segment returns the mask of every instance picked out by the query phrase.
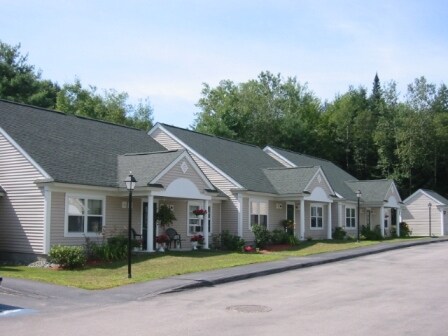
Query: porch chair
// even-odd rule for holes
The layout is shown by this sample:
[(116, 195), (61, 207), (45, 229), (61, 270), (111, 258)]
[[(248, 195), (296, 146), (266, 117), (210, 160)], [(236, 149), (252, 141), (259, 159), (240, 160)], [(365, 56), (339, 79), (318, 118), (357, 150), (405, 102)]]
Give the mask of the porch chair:
[(142, 234), (137, 234), (137, 233), (134, 228), (131, 228), (131, 238), (136, 240), (139, 239), (141, 240), (142, 238)]
[(177, 241), (179, 243), (179, 247), (181, 248), (182, 240), (180, 234), (178, 234), (176, 230), (172, 228), (167, 228), (165, 231), (166, 234), (169, 238), (168, 247), (171, 248), (171, 244), (174, 243), (174, 247), (178, 246), (177, 245)]

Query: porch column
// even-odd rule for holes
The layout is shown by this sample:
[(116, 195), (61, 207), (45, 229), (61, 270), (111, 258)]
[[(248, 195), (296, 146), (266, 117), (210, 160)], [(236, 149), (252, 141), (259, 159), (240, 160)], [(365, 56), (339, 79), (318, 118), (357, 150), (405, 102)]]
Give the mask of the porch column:
[(208, 211), (207, 212), (204, 216), (203, 223), (204, 244), (204, 248), (206, 249), (209, 249), (209, 214), (208, 210), (209, 202), (210, 201), (206, 200), (204, 202), (204, 209)]
[(400, 237), (400, 230), (401, 214), (401, 207), (400, 207), (396, 209), (396, 228), (397, 236)]
[(327, 228), (327, 239), (332, 239), (332, 208), (331, 210), (332, 203), (328, 203), (328, 211)]
[(299, 233), (299, 240), (303, 240), (305, 239), (304, 234), (305, 236), (305, 201), (306, 200), (302, 199), (300, 201), (300, 214)]
[(444, 228), (444, 209), (442, 208), (440, 208), (440, 213), (441, 217), (440, 215), (441, 226), (440, 235), (443, 236), (445, 235)]
[(241, 194), (238, 194), (238, 236), (241, 237), (243, 236), (243, 198)]
[(147, 251), (150, 252), (154, 252), (154, 243), (153, 239), (154, 233), (154, 216), (153, 209), (154, 197), (151, 193), (148, 196), (148, 201), (147, 222), (147, 235), (146, 239), (147, 245)]
[(338, 225), (339, 227), (343, 227), (343, 215), (342, 210), (343, 212), (342, 204), (340, 201), (338, 204)]
[(385, 211), (384, 213), (384, 208), (383, 205), (380, 209), (380, 226), (381, 236), (383, 237), (385, 236), (384, 223), (384, 219)]

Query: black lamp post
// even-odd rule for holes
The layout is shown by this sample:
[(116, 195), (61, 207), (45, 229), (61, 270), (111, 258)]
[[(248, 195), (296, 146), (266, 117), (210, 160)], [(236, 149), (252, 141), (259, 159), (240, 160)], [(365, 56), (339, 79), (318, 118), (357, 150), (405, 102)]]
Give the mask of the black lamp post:
[(432, 203), (428, 203), (429, 215), (429, 235), (431, 238), (432, 234), (431, 221), (431, 213)]
[(129, 191), (128, 208), (128, 278), (132, 278), (131, 271), (131, 233), (132, 223), (131, 225), (132, 219), (132, 192), (135, 188), (136, 180), (132, 174), (130, 171), (130, 175), (125, 180), (127, 190)]
[(361, 241), (360, 240), (360, 199), (362, 195), (361, 191), (359, 190), (358, 189), (356, 193), (357, 199), (357, 242)]

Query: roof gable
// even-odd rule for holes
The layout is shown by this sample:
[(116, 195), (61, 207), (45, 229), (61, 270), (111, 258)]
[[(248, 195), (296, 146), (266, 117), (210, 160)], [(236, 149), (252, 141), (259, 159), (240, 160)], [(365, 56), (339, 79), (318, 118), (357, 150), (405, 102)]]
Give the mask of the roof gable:
[(322, 169), (331, 187), (337, 194), (346, 199), (351, 200), (356, 200), (356, 194), (343, 182), (348, 181), (356, 181), (357, 179), (342, 169), (332, 162), (324, 159), (317, 158), (312, 156), (270, 146), (264, 149), (265, 152), (273, 152), (283, 160), (296, 166), (320, 166)]
[(414, 193), (404, 200), (405, 205), (406, 204), (410, 204), (414, 198), (418, 196), (419, 194), (423, 194), (425, 195), (431, 199), (437, 204), (435, 205), (444, 206), (448, 206), (448, 199), (447, 199), (436, 192), (432, 190), (426, 189), (420, 189), (414, 192)]
[(356, 195), (357, 190), (361, 191), (362, 196), (361, 197), (362, 201), (366, 202), (383, 204), (388, 201), (387, 195), (392, 185), (394, 184), (392, 180), (365, 180), (361, 181), (346, 181), (347, 186), (351, 188)]
[(283, 167), (281, 164), (272, 158), (256, 146), (227, 139), (215, 136), (200, 133), (164, 124), (159, 124), (155, 127), (162, 127), (177, 139), (175, 140), (180, 143), (200, 158), (207, 162), (247, 190), (258, 192), (272, 193), (276, 193), (276, 190), (264, 173), (263, 169), (268, 168)]
[(166, 149), (143, 131), (128, 127), (82, 117), (75, 116), (51, 110), (0, 100), (0, 127), (56, 182), (113, 187), (117, 187), (117, 156), (127, 153), (161, 151)]

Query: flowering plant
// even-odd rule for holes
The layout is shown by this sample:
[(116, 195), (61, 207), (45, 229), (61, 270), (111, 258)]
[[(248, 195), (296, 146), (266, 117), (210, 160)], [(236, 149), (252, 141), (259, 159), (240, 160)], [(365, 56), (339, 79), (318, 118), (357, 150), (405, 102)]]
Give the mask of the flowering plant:
[(193, 214), (197, 215), (196, 216), (200, 215), (204, 215), (207, 214), (207, 210), (203, 209), (195, 209), (194, 211), (193, 209)]
[(165, 234), (163, 234), (156, 237), (156, 242), (160, 244), (169, 242), (169, 237)]
[(199, 242), (197, 243), (202, 244), (204, 242), (204, 238), (203, 236), (199, 234), (200, 235), (195, 235), (191, 237), (191, 241), (194, 242)]

